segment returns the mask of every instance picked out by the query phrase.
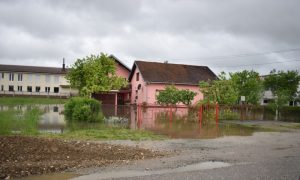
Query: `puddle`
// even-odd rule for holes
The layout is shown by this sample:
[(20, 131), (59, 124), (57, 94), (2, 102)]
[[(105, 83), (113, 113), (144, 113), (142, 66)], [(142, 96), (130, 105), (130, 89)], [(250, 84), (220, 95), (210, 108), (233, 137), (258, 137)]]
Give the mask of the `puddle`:
[(40, 179), (45, 180), (68, 180), (73, 178), (78, 177), (78, 175), (73, 173), (55, 173), (51, 174), (39, 175), (30, 176), (22, 178), (18, 178), (18, 180), (42, 180)]
[(93, 129), (109, 127), (115, 127), (135, 129), (140, 129), (152, 132), (156, 134), (164, 135), (170, 138), (177, 139), (210, 139), (225, 136), (249, 136), (260, 129), (256, 127), (247, 127), (242, 125), (231, 123), (220, 123), (216, 124), (214, 120), (205, 121), (201, 124), (198, 123), (198, 118), (197, 113), (187, 108), (180, 108), (171, 110), (168, 108), (149, 108), (137, 110), (134, 106), (120, 106), (102, 105), (102, 110), (104, 117), (104, 122), (101, 127), (99, 124), (78, 123), (74, 125), (66, 123), (63, 112), (64, 112), (64, 105), (59, 104), (57, 105), (39, 105), (21, 106), (9, 107), (1, 106), (0, 110), (4, 111), (9, 108), (17, 110), (20, 117), (27, 111), (32, 109), (34, 107), (38, 107), (43, 113), (39, 122), (38, 123), (38, 132), (57, 133), (63, 133), (68, 130), (85, 129)]
[(153, 171), (149, 170), (150, 171), (127, 170), (123, 171), (115, 171), (100, 173), (91, 174), (87, 175), (81, 176), (74, 178), (74, 180), (80, 180), (105, 179), (124, 178), (128, 178), (140, 176), (158, 175), (165, 174), (183, 172), (196, 171), (212, 169), (219, 168), (227, 167), (231, 166), (231, 164), (223, 162), (212, 161), (208, 161), (206, 162), (198, 163), (172, 169), (165, 169)]

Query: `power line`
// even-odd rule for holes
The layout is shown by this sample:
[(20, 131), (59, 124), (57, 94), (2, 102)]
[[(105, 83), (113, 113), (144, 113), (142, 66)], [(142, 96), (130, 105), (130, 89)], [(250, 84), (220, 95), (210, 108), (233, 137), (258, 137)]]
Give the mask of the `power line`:
[(300, 51), (300, 48), (295, 48), (291, 49), (280, 50), (264, 52), (254, 53), (238, 54), (234, 55), (220, 56), (201, 57), (199, 58), (172, 58), (168, 60), (185, 60), (192, 61), (207, 60), (220, 59), (224, 59), (240, 57), (258, 56), (262, 55), (273, 54), (278, 54), (288, 52)]
[(300, 60), (292, 60), (288, 61), (283, 61), (277, 62), (263, 63), (251, 64), (243, 65), (229, 66), (213, 66), (213, 65), (211, 66), (217, 68), (222, 67), (224, 68), (229, 67), (242, 67), (251, 66), (264, 65), (273, 64), (277, 64), (289, 62), (300, 61)]

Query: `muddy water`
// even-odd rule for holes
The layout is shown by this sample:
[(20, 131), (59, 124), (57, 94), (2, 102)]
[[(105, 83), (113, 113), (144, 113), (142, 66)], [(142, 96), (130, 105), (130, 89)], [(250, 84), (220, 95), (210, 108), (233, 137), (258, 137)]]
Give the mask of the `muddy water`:
[[(139, 110), (133, 106), (115, 106), (103, 105), (102, 110), (104, 117), (104, 124), (109, 127), (113, 126), (115, 127), (135, 129), (140, 129), (167, 136), (170, 138), (182, 138), (205, 139), (215, 138), (225, 136), (247, 136), (252, 135), (253, 132), (258, 131), (258, 129), (235, 124), (223, 123), (216, 123), (213, 117), (208, 120), (203, 119), (203, 122), (199, 123), (197, 112), (194, 112), (186, 108), (171, 109), (167, 108), (148, 108)], [(73, 128), (66, 123), (63, 112), (64, 110), (64, 105), (38, 105), (37, 107), (42, 110), (43, 113), (39, 122), (38, 123), (39, 132), (58, 133), (63, 133)], [(32, 104), (31, 106), (20, 106), (12, 107), (15, 109), (24, 112), (33, 108)], [(97, 128), (95, 124), (80, 124), (78, 128), (89, 128), (87, 129)], [(6, 108), (2, 106), (2, 110), (5, 110)]]

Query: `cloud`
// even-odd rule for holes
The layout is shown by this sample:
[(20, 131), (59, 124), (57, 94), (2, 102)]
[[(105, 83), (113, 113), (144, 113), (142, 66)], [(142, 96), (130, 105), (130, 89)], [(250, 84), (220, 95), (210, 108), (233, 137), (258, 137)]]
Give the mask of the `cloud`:
[[(269, 0), (262, 1), (258, 0), (248, 0), (244, 1), (232, 0), (225, 1), (209, 0), (204, 1), (190, 0), (155, 0), (151, 1), (141, 0), (121, 0), (101, 1), (67, 0), (63, 1), (57, 0), (40, 1), (34, 0), (23, 1), (19, 0), (0, 1), (0, 63), (11, 64), (35, 64), (51, 66), (60, 66), (62, 58), (66, 58), (68, 64), (74, 63), (76, 59), (92, 54), (103, 52), (115, 55), (130, 67), (135, 59), (140, 59), (156, 61), (165, 61), (209, 66), (217, 73), (223, 70), (228, 71), (238, 71), (244, 69), (254, 69), (265, 75), (273, 68), (287, 70), (300, 70), (299, 61), (289, 61), (300, 56), (300, 51), (273, 53), (268, 53), (254, 56), (238, 57), (233, 55), (266, 52), (285, 49), (300, 48), (300, 23), (297, 19), (300, 15), (298, 9), (300, 2), (296, 0), (277, 1)], [(275, 63), (279, 61), (287, 63)]]

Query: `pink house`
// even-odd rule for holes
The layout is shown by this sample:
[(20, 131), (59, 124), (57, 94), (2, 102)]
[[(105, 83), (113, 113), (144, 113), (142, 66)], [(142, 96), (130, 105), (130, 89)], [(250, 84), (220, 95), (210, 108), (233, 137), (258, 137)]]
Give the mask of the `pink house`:
[(177, 64), (163, 63), (153, 62), (139, 61), (135, 61), (128, 79), (131, 83), (132, 90), (131, 97), (131, 104), (138, 104), (145, 103), (149, 105), (157, 104), (156, 96), (160, 91), (165, 89), (166, 85), (175, 85), (179, 89), (187, 89), (193, 91), (197, 93), (192, 103), (193, 104), (202, 99), (203, 99), (203, 95), (200, 91), (198, 85), (200, 80), (201, 81), (215, 80), (217, 77), (208, 67), (204, 66), (200, 66)]
[[(108, 92), (102, 92), (94, 93), (93, 92), (92, 97), (101, 101), (103, 105), (104, 104), (120, 105), (124, 105), (127, 101), (129, 104), (130, 100), (131, 90), (128, 86), (128, 88), (124, 88), (119, 90), (112, 90)], [(116, 74), (117, 76), (125, 78), (127, 81), (130, 73), (130, 69), (117, 58), (113, 55), (108, 56), (116, 62)]]

